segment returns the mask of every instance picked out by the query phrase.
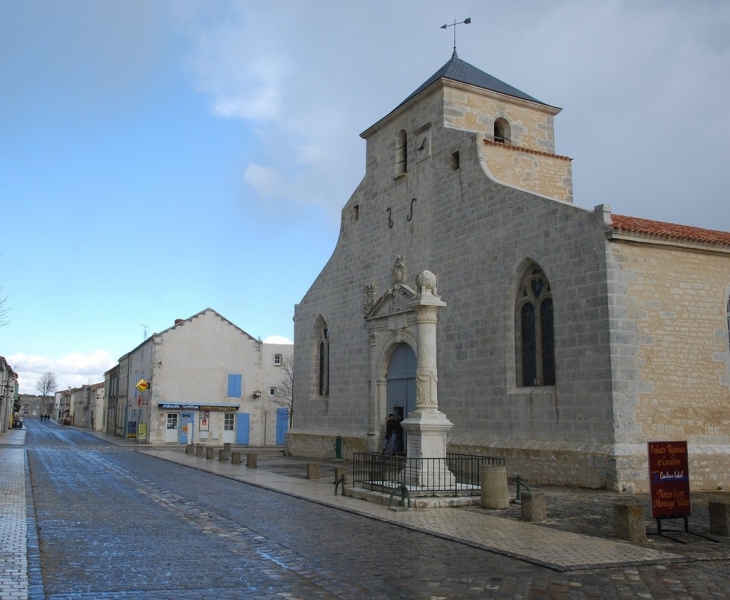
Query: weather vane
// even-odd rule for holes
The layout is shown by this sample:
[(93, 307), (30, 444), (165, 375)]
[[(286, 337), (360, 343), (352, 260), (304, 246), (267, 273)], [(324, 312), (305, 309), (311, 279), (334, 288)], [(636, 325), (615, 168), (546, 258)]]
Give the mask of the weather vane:
[(456, 26), (459, 24), (463, 24), (467, 25), (471, 23), (471, 18), (467, 18), (461, 22), (456, 22), (456, 20), (451, 24), (444, 24), (439, 28), (446, 29), (449, 27), (454, 27), (453, 36), (453, 53), (456, 57)]

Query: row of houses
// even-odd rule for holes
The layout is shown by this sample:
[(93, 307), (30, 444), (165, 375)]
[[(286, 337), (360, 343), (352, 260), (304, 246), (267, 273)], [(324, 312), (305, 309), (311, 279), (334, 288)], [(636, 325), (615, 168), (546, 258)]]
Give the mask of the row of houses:
[(5, 358), (0, 355), (0, 435), (8, 430), (12, 425), (13, 417), (18, 408), (17, 402), (18, 394), (18, 375), (7, 362)]
[(176, 319), (171, 327), (146, 339), (137, 347), (120, 357), (118, 364), (105, 373), (105, 381), (56, 393), (54, 416), (62, 423), (104, 432), (142, 443), (219, 445), (225, 443), (262, 446), (283, 445), (292, 415), (291, 391), (293, 386), (291, 376), (292, 345), (287, 343), (266, 343), (253, 337), (213, 310), (209, 308), (187, 319)]

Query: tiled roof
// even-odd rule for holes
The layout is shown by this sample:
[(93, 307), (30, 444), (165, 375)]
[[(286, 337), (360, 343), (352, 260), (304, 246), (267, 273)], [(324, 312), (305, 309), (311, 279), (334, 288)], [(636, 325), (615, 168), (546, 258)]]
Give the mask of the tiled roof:
[(687, 241), (730, 246), (730, 232), (725, 232), (644, 219), (620, 215), (611, 214), (612, 225), (614, 230), (648, 235), (678, 241)]

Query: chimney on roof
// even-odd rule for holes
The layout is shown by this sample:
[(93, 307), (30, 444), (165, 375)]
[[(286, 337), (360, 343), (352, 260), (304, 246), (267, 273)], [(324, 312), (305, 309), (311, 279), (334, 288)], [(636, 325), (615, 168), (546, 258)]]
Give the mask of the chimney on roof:
[(183, 322), (183, 319), (175, 319), (175, 325), (177, 325)]

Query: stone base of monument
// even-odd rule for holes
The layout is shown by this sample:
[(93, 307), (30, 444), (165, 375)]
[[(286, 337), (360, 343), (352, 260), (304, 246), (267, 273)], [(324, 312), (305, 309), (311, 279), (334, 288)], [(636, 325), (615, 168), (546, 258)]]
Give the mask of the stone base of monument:
[[(411, 508), (438, 508), (472, 506), (480, 506), (481, 499), (479, 495), (473, 496), (454, 496), (453, 493), (449, 495), (410, 496)], [(391, 490), (382, 491), (375, 491), (357, 487), (347, 487), (344, 495), (359, 499), (388, 506), (391, 500)], [(400, 495), (396, 492), (393, 502), (393, 506), (397, 505), (400, 499)]]

